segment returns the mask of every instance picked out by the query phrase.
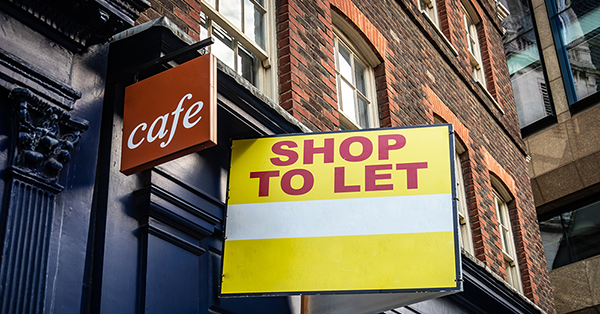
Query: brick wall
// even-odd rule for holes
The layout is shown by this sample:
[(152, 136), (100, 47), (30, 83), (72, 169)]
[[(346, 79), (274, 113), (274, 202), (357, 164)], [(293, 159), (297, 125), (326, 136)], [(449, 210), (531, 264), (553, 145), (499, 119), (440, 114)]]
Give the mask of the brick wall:
[[(347, 21), (362, 35), (364, 41), (375, 49), (379, 46), (373, 39), (373, 26), (383, 36), (386, 44), (382, 62), (375, 70), (380, 123), (383, 127), (433, 123), (434, 113), (457, 125), (457, 132), (467, 149), (461, 156), (468, 198), (469, 218), (473, 232), (476, 257), (502, 278), (506, 278), (497, 218), (493, 202), (491, 176), (497, 177), (514, 197), (509, 206), (518, 255), (518, 262), (523, 284), (524, 295), (550, 314), (554, 312), (550, 288), (528, 176), (524, 147), (520, 137), (515, 107), (502, 48), (501, 31), (493, 3), (489, 2), (472, 4), (482, 21), (478, 27), (489, 96), (472, 80), (460, 0), (439, 1), (441, 17), (442, 32), (458, 53), (458, 57), (420, 12), (416, 1), (349, 1), (339, 0), (307, 2), (278, 0), (278, 39), (280, 43), (280, 73), (286, 76), (285, 83), (302, 74), (300, 83), (280, 85), (282, 107), (315, 130), (330, 130), (338, 127), (337, 114), (332, 31), (331, 10), (346, 15)], [(295, 57), (312, 54), (306, 49), (317, 49), (325, 52), (317, 58)], [(304, 74), (305, 69), (317, 69), (316, 73)], [(313, 24), (325, 32), (306, 27)], [(295, 24), (304, 26), (301, 34)], [(291, 62), (289, 58), (299, 58), (300, 62)]]
[[(493, 202), (491, 179), (494, 175), (505, 185), (514, 198), (509, 205), (523, 287), (524, 295), (548, 313), (555, 313), (525, 158), (526, 152), (520, 134), (514, 101), (502, 46), (502, 35), (493, 0), (481, 0), (471, 3), (482, 21), (478, 28), (489, 95), (472, 79), (460, 0), (437, 0), (442, 36), (420, 11), (416, 0), (317, 0), (309, 1), (275, 0), (277, 56), (272, 62), (278, 71), (277, 85), (279, 90), (279, 104), (297, 119), (315, 131), (338, 130), (339, 126), (334, 51), (334, 31), (332, 12), (339, 14), (381, 61), (374, 69), (376, 93), (380, 127), (387, 127), (426, 124), (433, 123), (434, 114), (454, 124), (458, 136), (467, 150), (460, 156), (463, 169), (468, 208), (476, 257), (501, 278), (506, 278), (496, 215)], [(197, 39), (200, 4), (198, 0), (151, 0), (152, 8), (144, 13), (138, 22), (142, 22), (165, 15), (193, 37)]]

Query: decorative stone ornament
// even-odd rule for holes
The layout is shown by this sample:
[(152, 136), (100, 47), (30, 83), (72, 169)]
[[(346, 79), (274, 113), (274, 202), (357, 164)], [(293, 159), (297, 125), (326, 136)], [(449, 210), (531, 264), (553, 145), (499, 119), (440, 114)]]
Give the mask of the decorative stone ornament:
[(57, 181), (60, 171), (70, 160), (72, 151), (78, 142), (81, 135), (88, 127), (88, 121), (73, 116), (68, 112), (44, 101), (25, 88), (16, 88), (11, 91), (8, 97), (14, 101), (14, 108), (16, 115), (15, 127), (17, 136), (15, 153), (12, 166), (49, 183)]

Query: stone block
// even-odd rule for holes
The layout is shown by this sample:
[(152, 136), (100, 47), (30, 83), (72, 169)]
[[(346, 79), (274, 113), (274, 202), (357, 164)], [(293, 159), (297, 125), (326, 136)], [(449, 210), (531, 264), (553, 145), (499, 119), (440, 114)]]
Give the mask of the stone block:
[(557, 124), (528, 138), (528, 148), (532, 159), (529, 165), (533, 168), (533, 172), (537, 178), (538, 177), (543, 174), (554, 170), (573, 161), (570, 147), (568, 142), (569, 140), (567, 131), (564, 124)]
[(537, 181), (542, 197), (545, 202), (549, 202), (560, 198), (575, 192), (583, 188), (583, 184), (576, 167), (574, 163), (570, 163), (561, 167), (560, 167), (553, 171), (537, 177)]
[(558, 313), (568, 313), (590, 307), (594, 305), (593, 298), (590, 289), (587, 274), (586, 263), (582, 261), (565, 266), (551, 271), (550, 276), (552, 284), (556, 309)]
[(579, 159), (594, 153), (600, 151), (600, 104), (593, 107), (572, 117), (573, 118), (565, 123), (569, 137), (574, 159)]

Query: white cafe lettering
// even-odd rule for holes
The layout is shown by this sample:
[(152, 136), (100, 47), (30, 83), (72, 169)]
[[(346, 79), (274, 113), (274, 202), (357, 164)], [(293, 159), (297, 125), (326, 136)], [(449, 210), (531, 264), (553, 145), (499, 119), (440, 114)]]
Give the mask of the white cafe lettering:
[[(136, 143), (134, 143), (134, 139), (136, 132), (140, 131), (140, 133), (148, 128), (147, 123), (143, 122), (136, 126), (130, 134), (128, 138), (127, 145), (129, 149), (134, 149), (141, 145), (146, 138), (148, 142), (152, 142), (158, 139), (162, 139), (170, 132), (168, 140), (160, 144), (160, 148), (164, 148), (170, 143), (173, 138), (177, 128), (180, 113), (184, 111), (183, 105), (184, 101), (192, 98), (192, 94), (188, 93), (187, 95), (183, 96), (175, 110), (171, 113), (173, 116), (173, 121), (171, 125), (171, 130), (166, 129), (170, 113), (167, 113), (156, 118), (148, 130), (147, 136), (142, 138)], [(198, 101), (191, 105), (186, 112), (182, 120), (183, 127), (188, 129), (193, 127), (201, 120), (202, 116), (200, 116), (195, 120), (190, 122), (190, 119), (192, 119), (200, 112), (204, 105), (202, 101)], [(155, 132), (156, 127), (160, 124), (158, 131)]]

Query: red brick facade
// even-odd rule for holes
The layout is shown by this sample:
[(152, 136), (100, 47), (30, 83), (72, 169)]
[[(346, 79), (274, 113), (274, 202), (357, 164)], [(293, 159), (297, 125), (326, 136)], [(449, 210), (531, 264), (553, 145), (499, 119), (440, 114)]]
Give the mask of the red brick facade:
[[(481, 0), (470, 3), (481, 21), (477, 26), (487, 87), (487, 91), (472, 78), (460, 0), (437, 0), (442, 37), (420, 10), (416, 0), (319, 0), (309, 1), (275, 0), (277, 56), (270, 61), (278, 70), (279, 104), (295, 118), (314, 131), (338, 130), (340, 125), (337, 99), (332, 12), (338, 13), (357, 32), (380, 60), (380, 64), (374, 68), (379, 125), (385, 127), (432, 124), (434, 115), (454, 124), (457, 136), (467, 150), (460, 156), (464, 176), (469, 218), (473, 235), (475, 257), (494, 273), (506, 279), (498, 223), (493, 201), (492, 176), (501, 182), (514, 199), (508, 203), (513, 228), (524, 295), (547, 313), (555, 313), (554, 306), (527, 168), (525, 147), (521, 138), (502, 42), (502, 31), (493, 0)], [(200, 4), (199, 0), (151, 0), (152, 8), (144, 13), (139, 23), (165, 15), (191, 36), (197, 40)]]

